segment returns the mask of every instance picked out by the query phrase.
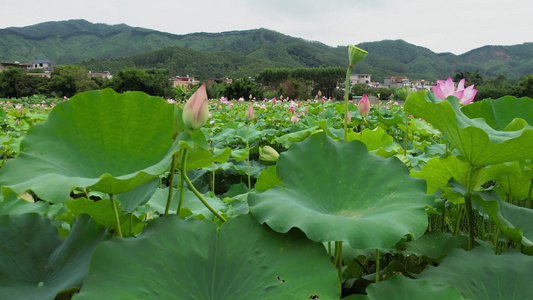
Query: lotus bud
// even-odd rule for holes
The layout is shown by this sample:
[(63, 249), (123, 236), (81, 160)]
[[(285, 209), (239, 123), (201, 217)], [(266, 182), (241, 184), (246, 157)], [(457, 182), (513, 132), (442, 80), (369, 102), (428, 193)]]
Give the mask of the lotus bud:
[(351, 113), (349, 110), (347, 113), (347, 123), (350, 123), (352, 118)]
[(361, 100), (359, 101), (358, 106), (358, 110), (360, 114), (363, 118), (367, 116), (368, 112), (370, 111), (370, 107), (367, 95), (365, 95), (367, 94), (363, 95)]
[(368, 52), (364, 50), (359, 48), (352, 45), (351, 44), (348, 48), (349, 58), (349, 69), (352, 69), (355, 64), (366, 57), (368, 54)]
[(299, 119), (297, 115), (293, 115), (290, 120), (291, 122), (296, 123), (300, 120)]
[(185, 105), (183, 111), (183, 121), (185, 125), (189, 128), (193, 130), (200, 128), (205, 125), (207, 121), (209, 113), (208, 102), (206, 88), (205, 83), (201, 85), (189, 99)]
[(254, 105), (250, 104), (247, 109), (245, 115), (246, 120), (248, 121), (252, 121), (254, 117), (254, 111), (253, 106)]
[(401, 100), (405, 100), (406, 99), (410, 92), (410, 88), (407, 86), (406, 86), (396, 89), (396, 93)]
[(279, 157), (279, 153), (273, 148), (269, 146), (265, 146), (260, 150), (259, 160), (262, 164), (267, 165), (275, 165)]

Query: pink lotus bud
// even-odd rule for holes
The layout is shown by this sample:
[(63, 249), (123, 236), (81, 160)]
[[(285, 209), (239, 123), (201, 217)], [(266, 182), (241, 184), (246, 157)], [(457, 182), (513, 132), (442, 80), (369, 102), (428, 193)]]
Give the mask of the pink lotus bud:
[(295, 107), (294, 106), (290, 106), (290, 109), (291, 113), (295, 113)]
[(347, 116), (347, 123), (350, 123), (352, 118), (351, 113), (352, 112), (348, 111)]
[(362, 96), (362, 97), (358, 104), (358, 110), (360, 114), (362, 117), (366, 117), (370, 109), (370, 107), (367, 95), (366, 94)]
[(296, 123), (300, 120), (299, 119), (297, 115), (293, 115), (291, 118), (291, 122)]
[(201, 85), (189, 99), (185, 105), (182, 114), (185, 125), (189, 128), (193, 130), (200, 128), (205, 125), (207, 121), (209, 113), (208, 102), (205, 83)]
[(245, 118), (249, 121), (252, 121), (254, 117), (254, 111), (253, 106), (254, 105), (250, 104), (247, 109), (245, 114)]

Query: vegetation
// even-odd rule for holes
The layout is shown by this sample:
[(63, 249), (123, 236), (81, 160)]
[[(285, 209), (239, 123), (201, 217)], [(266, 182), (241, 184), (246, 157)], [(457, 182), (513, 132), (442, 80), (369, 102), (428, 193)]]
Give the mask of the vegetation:
[(197, 129), (188, 129), (182, 113), (183, 103), (172, 104), (141, 92), (119, 93), (106, 89), (81, 93), (69, 99), (32, 97), (21, 99), (0, 99), (0, 133), (3, 165), (0, 169), (0, 235), (11, 241), (0, 248), (0, 294), (9, 299), (73, 299), (172, 298), (275, 299), (483, 299), (531, 298), (528, 275), (533, 267), (532, 190), (533, 128), (531, 110), (533, 99), (508, 96), (461, 106), (457, 98), (438, 99), (430, 92), (412, 92), (402, 107), (389, 100), (376, 104), (361, 115), (355, 102), (347, 105), (351, 116), (344, 139), (344, 103), (336, 101), (297, 101), (274, 99), (243, 101), (215, 99), (188, 106), (192, 110), (199, 106), (208, 120), (189, 114)]
[[(218, 33), (198, 33), (183, 35), (176, 35), (122, 25), (93, 24), (84, 20), (71, 20), (58, 22), (49, 22), (21, 28), (0, 29), (0, 61), (6, 62), (19, 61), (28, 61), (39, 58), (46, 58), (57, 64), (79, 64), (83, 67), (94, 72), (109, 71), (115, 73), (126, 68), (149, 69), (168, 69), (172, 75), (190, 75), (201, 79), (230, 77), (234, 78), (253, 77), (266, 68), (290, 68), (345, 67), (346, 47), (330, 47), (321, 43), (302, 40), (265, 29), (259, 29)], [(478, 72), (483, 78), (492, 79), (502, 74), (507, 78), (519, 78), (533, 73), (533, 43), (511, 46), (485, 46), (460, 55), (448, 53), (435, 53), (425, 48), (413, 45), (401, 40), (386, 40), (377, 42), (360, 43), (356, 46), (369, 51), (368, 57), (354, 68), (353, 72), (372, 74), (374, 81), (382, 81), (385, 76), (405, 75), (414, 80), (424, 79), (434, 81), (463, 71)]]

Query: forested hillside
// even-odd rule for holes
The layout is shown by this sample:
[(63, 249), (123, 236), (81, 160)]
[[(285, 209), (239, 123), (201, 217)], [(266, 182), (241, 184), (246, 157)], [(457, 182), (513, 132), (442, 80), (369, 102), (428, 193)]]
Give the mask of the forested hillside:
[[(79, 64), (95, 72), (107, 70), (113, 72), (126, 68), (157, 68), (168, 69), (175, 75), (189, 75), (201, 78), (254, 76), (264, 68), (345, 67), (347, 58), (346, 46), (331, 47), (321, 43), (288, 36), (268, 29), (258, 29), (217, 33), (196, 33), (178, 35), (124, 25), (94, 24), (84, 20), (54, 21), (25, 27), (0, 29), (0, 62), (27, 61), (42, 58), (48, 59), (57, 64)], [(402, 75), (414, 80), (419, 79), (434, 80), (447, 77), (463, 71), (479, 72), (484, 78), (494, 78), (501, 74), (509, 78), (516, 78), (533, 73), (533, 43), (510, 46), (485, 46), (460, 55), (449, 53), (435, 53), (428, 49), (399, 40), (386, 40), (377, 42), (363, 42), (357, 45), (370, 53), (352, 72), (371, 74), (374, 81), (382, 81), (385, 76)]]

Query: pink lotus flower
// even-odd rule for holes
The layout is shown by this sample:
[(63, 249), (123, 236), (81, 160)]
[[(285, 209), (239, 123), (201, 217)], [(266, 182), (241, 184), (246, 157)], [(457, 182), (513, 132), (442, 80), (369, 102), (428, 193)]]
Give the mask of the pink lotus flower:
[(296, 123), (300, 120), (299, 119), (297, 115), (293, 115), (291, 118), (291, 122)]
[(208, 102), (205, 83), (201, 85), (189, 99), (185, 105), (183, 109), (183, 121), (187, 127), (193, 130), (200, 128), (205, 125), (207, 121), (209, 113)]
[(437, 85), (432, 88), (433, 93), (434, 91), (435, 96), (443, 100), (450, 96), (454, 96), (458, 98), (461, 104), (465, 105), (473, 102), (473, 100), (477, 92), (473, 85), (468, 86), (465, 90), (464, 85), (465, 81), (464, 77), (459, 83), (455, 91), (455, 86), (451, 78), (449, 76), (446, 81), (437, 80)]
[(291, 113), (295, 113), (295, 107), (291, 105), (290, 108)]
[(364, 94), (358, 104), (358, 110), (360, 114), (363, 118), (367, 115), (370, 109), (370, 106), (367, 95), (365, 94)]
[(247, 109), (245, 115), (245, 119), (246, 117), (247, 121), (252, 121), (254, 117), (254, 111), (253, 106), (254, 105), (250, 104)]

